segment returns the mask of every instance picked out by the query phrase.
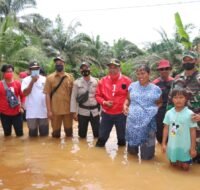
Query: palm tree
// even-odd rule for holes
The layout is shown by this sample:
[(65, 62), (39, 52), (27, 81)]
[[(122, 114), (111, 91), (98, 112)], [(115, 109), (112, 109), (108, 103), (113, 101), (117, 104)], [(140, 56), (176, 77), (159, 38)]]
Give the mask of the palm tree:
[(4, 61), (8, 63), (11, 63), (11, 56), (17, 51), (21, 48), (25, 46), (26, 40), (26, 39), (23, 33), (19, 30), (18, 31), (17, 25), (13, 20), (11, 17), (7, 16), (6, 19), (0, 22), (0, 57), (4, 56)]
[(139, 55), (143, 55), (144, 53), (133, 43), (125, 39), (120, 39), (116, 42), (114, 42), (113, 51), (114, 57), (115, 57), (122, 61), (127, 61), (127, 60), (138, 56)]
[(21, 20), (19, 24), (20, 29), (29, 34), (33, 34), (39, 37), (42, 37), (46, 35), (46, 33), (52, 26), (53, 25), (51, 20), (42, 16), (38, 14), (28, 14), (30, 15), (22, 16), (20, 20)]
[(176, 73), (179, 73), (181, 69), (181, 55), (183, 50), (183, 46), (177, 41), (177, 34), (174, 35), (174, 39), (169, 39), (167, 34), (164, 29), (161, 28), (161, 30), (158, 30), (158, 34), (159, 33), (161, 37), (161, 41), (158, 43), (149, 43), (148, 47), (147, 48), (147, 53), (151, 55), (153, 55), (157, 57), (157, 59), (151, 62), (150, 65), (153, 70), (156, 70), (157, 64), (160, 59), (168, 59), (170, 62), (172, 66), (174, 75), (176, 75)]
[(91, 40), (89, 36), (83, 33), (79, 33), (77, 34), (76, 30), (80, 25), (79, 21), (74, 24), (72, 22), (67, 28), (67, 30), (65, 30), (64, 25), (61, 18), (58, 16), (56, 19), (56, 26), (52, 27), (52, 29), (50, 28), (48, 32), (47, 32), (42, 40), (45, 45), (45, 50), (48, 56), (52, 57), (55, 56), (59, 55), (63, 56), (63, 57), (68, 65), (70, 65), (75, 73), (78, 67), (76, 66), (84, 60), (90, 59), (88, 55), (84, 53), (88, 47), (88, 44)]
[(29, 8), (34, 8), (32, 7), (36, 6), (36, 0), (1, 0), (0, 3), (0, 15), (1, 19), (2, 17), (4, 18), (9, 15), (15, 17), (16, 17), (18, 13), (23, 10)]
[[(101, 73), (103, 73), (103, 70), (108, 62), (112, 57), (113, 55), (112, 50), (108, 42), (104, 41), (102, 42), (99, 35), (97, 35), (96, 38), (94, 36), (88, 44), (88, 47), (85, 53), (85, 54), (90, 56), (91, 58), (91, 60), (90, 61), (100, 69)], [(101, 75), (100, 72), (99, 74)]]
[(34, 59), (38, 61), (42, 64), (46, 64), (48, 59), (44, 52), (42, 50), (42, 46), (41, 41), (39, 37), (30, 33), (28, 35), (18, 28), (18, 23), (14, 21), (12, 17), (8, 16), (2, 21), (0, 21), (0, 66), (4, 63), (8, 63), (14, 65), (16, 71), (19, 71), (23, 69), (27, 69), (27, 65), (29, 61)]

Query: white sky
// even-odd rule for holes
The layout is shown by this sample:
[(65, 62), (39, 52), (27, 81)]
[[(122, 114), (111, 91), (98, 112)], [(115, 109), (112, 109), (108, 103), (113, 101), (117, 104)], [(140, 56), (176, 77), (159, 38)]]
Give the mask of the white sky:
[[(56, 16), (59, 14), (67, 27), (72, 20), (80, 21), (82, 25), (79, 29), (79, 32), (84, 32), (91, 36), (95, 36), (99, 34), (102, 40), (112, 43), (114, 39), (124, 38), (131, 41), (140, 47), (144, 46), (145, 42), (152, 42), (162, 39), (156, 30), (160, 30), (161, 26), (167, 33), (169, 37), (174, 33), (175, 29), (174, 13), (179, 12), (181, 16), (184, 25), (190, 23), (194, 24), (196, 27), (193, 31), (193, 36), (199, 35), (200, 23), (199, 19), (200, 15), (200, 0), (136, 0), (55, 0), (37, 0), (37, 11), (43, 16), (55, 20)], [(160, 4), (175, 3), (179, 1), (178, 5), (171, 5), (148, 7), (141, 7), (125, 9), (120, 9), (99, 11), (96, 9), (102, 9), (124, 7), (130, 7)], [(180, 2), (192, 2), (189, 4), (181, 4)], [(81, 10), (88, 10), (86, 11), (79, 11)]]

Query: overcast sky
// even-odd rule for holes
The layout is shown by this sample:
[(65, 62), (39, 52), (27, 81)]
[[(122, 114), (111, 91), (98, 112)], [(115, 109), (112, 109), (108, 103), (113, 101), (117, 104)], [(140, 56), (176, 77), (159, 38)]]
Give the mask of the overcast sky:
[[(193, 31), (193, 36), (199, 35), (200, 23), (199, 19), (200, 15), (200, 0), (135, 0), (37, 0), (37, 10), (42, 16), (50, 18), (51, 20), (55, 20), (56, 16), (59, 14), (67, 27), (72, 20), (76, 21), (80, 21), (82, 25), (79, 29), (80, 32), (84, 32), (92, 36), (100, 35), (102, 40), (112, 43), (114, 39), (125, 38), (140, 46), (144, 46), (144, 43), (160, 40), (160, 36), (156, 30), (164, 29), (170, 37), (174, 33), (175, 29), (174, 13), (179, 12), (181, 16), (184, 25), (192, 22), (197, 27)], [(180, 2), (188, 2), (185, 4)]]

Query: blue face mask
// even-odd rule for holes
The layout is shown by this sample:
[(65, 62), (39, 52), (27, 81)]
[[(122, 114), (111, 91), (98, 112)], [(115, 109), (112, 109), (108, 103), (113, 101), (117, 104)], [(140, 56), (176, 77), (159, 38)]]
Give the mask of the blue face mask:
[(31, 76), (35, 77), (38, 76), (39, 76), (39, 74), (40, 70), (31, 70)]

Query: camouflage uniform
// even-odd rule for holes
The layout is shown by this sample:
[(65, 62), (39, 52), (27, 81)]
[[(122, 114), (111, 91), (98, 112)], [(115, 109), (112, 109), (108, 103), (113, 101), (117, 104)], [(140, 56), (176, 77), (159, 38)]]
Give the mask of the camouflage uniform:
[[(197, 71), (196, 71), (190, 76), (186, 76), (184, 72), (177, 76), (174, 81), (172, 85), (172, 89), (171, 90), (175, 88), (185, 88), (188, 93), (189, 93), (189, 97), (188, 104), (187, 106), (195, 113), (200, 114), (200, 73)], [(198, 122), (197, 135), (196, 142), (197, 140), (197, 150), (199, 157), (200, 155), (200, 122)]]

